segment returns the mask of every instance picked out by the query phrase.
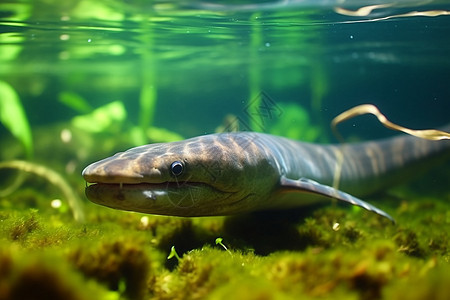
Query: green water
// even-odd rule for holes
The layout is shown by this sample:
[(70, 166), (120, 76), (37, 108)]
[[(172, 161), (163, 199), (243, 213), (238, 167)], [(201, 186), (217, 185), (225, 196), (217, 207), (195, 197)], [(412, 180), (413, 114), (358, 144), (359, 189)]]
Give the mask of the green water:
[[(165, 142), (233, 128), (271, 133), (314, 142), (335, 142), (328, 123), (338, 114), (358, 104), (373, 103), (393, 122), (412, 128), (437, 128), (450, 122), (450, 5), (444, 1), (374, 1), (347, 1), (161, 1), (87, 1), (22, 0), (0, 2), (0, 163), (23, 159), (35, 163), (31, 175), (18, 179), (15, 168), (0, 169), (0, 216), (1, 226), (0, 271), (8, 265), (13, 271), (0, 273), (10, 290), (0, 288), (0, 299), (22, 299), (26, 294), (14, 294), (11, 290), (29, 290), (28, 273), (49, 282), (55, 278), (68, 278), (60, 284), (74, 292), (92, 279), (95, 283), (83, 293), (73, 292), (73, 299), (90, 299), (90, 291), (102, 299), (135, 298), (180, 299), (225, 298), (236, 293), (246, 299), (310, 297), (378, 299), (382, 298), (399, 299), (403, 296), (447, 299), (449, 263), (449, 216), (448, 163), (428, 174), (408, 188), (402, 187), (375, 203), (395, 217), (400, 225), (394, 228), (373, 216), (346, 208), (327, 207), (286, 217), (286, 221), (163, 218), (150, 216), (150, 224), (143, 224), (142, 215), (114, 211), (88, 203), (84, 196), (84, 182), (79, 173), (87, 164), (131, 147), (151, 142)], [(347, 140), (368, 140), (394, 135), (368, 116), (357, 118), (339, 126)], [(84, 207), (84, 225), (74, 222), (67, 194), (79, 199)], [(138, 281), (124, 269), (104, 269), (101, 261), (108, 260), (115, 266), (122, 264), (143, 278)], [(173, 245), (185, 257), (179, 262), (165, 260)], [(232, 255), (213, 242), (222, 235)], [(329, 229), (337, 219), (341, 224), (340, 235)], [(60, 209), (49, 206), (55, 198), (63, 200)], [(423, 284), (415, 295), (409, 291), (408, 285), (419, 286)], [(44, 178), (49, 169), (60, 179)], [(61, 180), (69, 187), (66, 194), (61, 187)], [(3, 193), (3, 188), (10, 188), (14, 193)], [(339, 271), (339, 264), (349, 272)], [(40, 174), (36, 166), (45, 168)], [(59, 290), (56, 283), (50, 290)]]
[[(420, 16), (400, 17), (412, 11), (444, 10), (445, 6), (438, 3), (420, 7), (410, 5), (375, 9), (370, 16), (353, 17), (339, 14), (331, 3), (318, 1), (294, 2), (288, 8), (281, 3), (259, 7), (255, 5), (215, 6), (200, 2), (180, 4), (140, 1), (125, 3), (118, 1), (72, 1), (61, 3), (50, 1), (21, 1), (1, 5), (1, 77), (12, 85), (20, 95), (32, 125), (67, 120), (79, 113), (60, 103), (61, 93), (73, 92), (95, 108), (116, 100), (124, 102), (130, 124), (141, 124), (142, 103), (153, 97), (155, 109), (144, 116), (149, 125), (168, 128), (188, 137), (214, 131), (226, 114), (242, 115), (245, 107), (260, 91), (264, 91), (277, 103), (296, 103), (310, 112), (316, 124), (324, 126), (337, 114), (359, 103), (373, 103), (398, 122), (411, 126), (438, 126), (448, 122), (449, 68), (449, 20), (445, 15), (433, 17)], [(357, 6), (347, 5), (348, 10), (356, 11)], [(364, 127), (367, 139), (373, 137)]]

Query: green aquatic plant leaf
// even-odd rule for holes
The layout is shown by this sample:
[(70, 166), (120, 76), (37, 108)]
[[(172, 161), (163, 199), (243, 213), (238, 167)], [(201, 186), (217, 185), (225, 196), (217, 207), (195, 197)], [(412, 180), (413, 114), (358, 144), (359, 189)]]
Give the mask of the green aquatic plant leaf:
[(144, 45), (141, 57), (142, 62), (141, 75), (142, 82), (139, 100), (139, 125), (141, 129), (141, 139), (140, 143), (144, 143), (146, 141), (145, 137), (145, 133), (148, 128), (153, 125), (156, 109), (156, 105), (158, 98), (157, 71), (157, 67), (155, 59), (155, 54), (151, 51), (154, 47), (154, 35), (152, 26), (149, 26), (148, 22), (142, 22), (142, 28), (147, 34), (141, 37), (141, 43)]
[(53, 185), (59, 188), (63, 194), (69, 205), (72, 211), (73, 216), (76, 221), (81, 223), (85, 221), (83, 205), (81, 200), (71, 186), (62, 175), (46, 166), (26, 161), (16, 160), (10, 161), (0, 162), (0, 169), (14, 169), (22, 171), (36, 175), (45, 179)]
[(126, 118), (127, 114), (124, 105), (121, 101), (115, 101), (103, 106), (96, 109), (91, 113), (84, 115), (77, 116), (72, 119), (72, 124), (76, 127), (84, 130), (88, 132), (97, 133), (108, 130), (113, 124), (119, 122), (119, 123), (123, 122)]
[(232, 255), (231, 251), (229, 251), (227, 247), (226, 247), (224, 243), (223, 245), (223, 238), (219, 237), (215, 240), (216, 245), (220, 245), (231, 255)]
[(181, 260), (180, 256), (178, 254), (175, 249), (175, 246), (172, 246), (171, 249), (171, 251), (167, 258), (168, 259), (170, 259), (174, 257), (179, 261)]
[(321, 134), (321, 130), (319, 126), (314, 126), (311, 121), (308, 111), (300, 105), (292, 103), (278, 103), (278, 105), (283, 112), (283, 115), (279, 118), (275, 119), (271, 122), (267, 124), (267, 131), (272, 134), (277, 135), (284, 136), (292, 139), (306, 141), (310, 142), (317, 141)]
[(59, 95), (59, 101), (74, 110), (81, 114), (84, 114), (89, 112), (93, 109), (85, 99), (79, 95), (75, 93), (71, 92), (61, 92)]
[(0, 35), (0, 43), (3, 47), (0, 47), (0, 56), (3, 62), (10, 61), (12, 61), (18, 57), (18, 56), (21, 52), (23, 48), (23, 44), (22, 43), (24, 42), (25, 38), (24, 36), (19, 36), (15, 33), (11, 32), (12, 33), (5, 32)]
[(179, 141), (184, 139), (184, 137), (177, 133), (164, 128), (160, 128), (152, 126), (147, 129), (147, 136), (151, 141), (160, 142), (170, 142)]
[[(263, 38), (261, 21), (259, 19), (261, 16), (261, 12), (254, 12), (250, 18), (251, 29), (250, 38), (250, 59), (248, 72), (249, 80), (249, 99), (250, 103), (248, 108), (250, 115), (258, 115), (258, 108), (260, 107), (262, 99), (261, 87), (262, 83), (261, 73), (261, 66), (259, 49)], [(250, 129), (253, 131), (261, 131), (261, 127), (255, 119), (256, 118), (250, 118), (249, 123)]]
[(33, 154), (33, 144), (31, 131), (25, 111), (18, 95), (12, 86), (6, 82), (0, 80), (0, 121), (17, 139), (23, 143), (28, 158), (31, 158)]

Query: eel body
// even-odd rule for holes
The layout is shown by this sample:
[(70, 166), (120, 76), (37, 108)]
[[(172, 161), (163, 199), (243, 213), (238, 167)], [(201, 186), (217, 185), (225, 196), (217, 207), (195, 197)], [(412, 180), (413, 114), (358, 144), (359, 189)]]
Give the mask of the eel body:
[(362, 207), (392, 220), (391, 216), (358, 198), (380, 191), (404, 177), (450, 157), (450, 140), (429, 141), (409, 136), (401, 136), (378, 141), (352, 144), (324, 145), (300, 142), (272, 135), (250, 132), (239, 132), (205, 135), (177, 142), (153, 144), (133, 148), (89, 165), (82, 173), (84, 178), (89, 184), (86, 188), (87, 198), (93, 202), (117, 209), (170, 216), (205, 216), (228, 215), (262, 210), (285, 209), (313, 204), (332, 198)]

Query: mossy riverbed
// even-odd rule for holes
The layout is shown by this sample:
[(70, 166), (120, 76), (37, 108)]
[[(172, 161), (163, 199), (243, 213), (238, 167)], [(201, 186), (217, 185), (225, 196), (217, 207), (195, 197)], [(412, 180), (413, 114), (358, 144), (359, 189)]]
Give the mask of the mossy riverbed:
[[(82, 224), (75, 222), (68, 211), (50, 208), (49, 201), (37, 191), (24, 189), (1, 201), (0, 222), (0, 299), (230, 299), (371, 299), (450, 299), (450, 242), (450, 198), (447, 192), (443, 200), (428, 196), (382, 197), (375, 204), (391, 213), (398, 220), (396, 225), (374, 214), (358, 209), (329, 205), (284, 213), (267, 213), (248, 216), (187, 219), (146, 215), (117, 211), (86, 203), (86, 221)], [(167, 259), (173, 245), (181, 259)], [(214, 243), (217, 237), (223, 238), (222, 245)]]

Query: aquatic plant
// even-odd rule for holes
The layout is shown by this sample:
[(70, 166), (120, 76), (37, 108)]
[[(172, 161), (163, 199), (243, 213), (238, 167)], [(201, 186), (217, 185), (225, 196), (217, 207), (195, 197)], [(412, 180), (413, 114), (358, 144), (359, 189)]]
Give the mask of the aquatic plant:
[(248, 109), (249, 116), (254, 116), (249, 119), (249, 126), (252, 131), (261, 131), (260, 125), (257, 120), (259, 116), (258, 111), (261, 104), (262, 97), (261, 90), (261, 67), (259, 56), (259, 49), (262, 45), (262, 25), (259, 19), (261, 16), (261, 12), (254, 12), (250, 17), (249, 21), (251, 26), (249, 52), (249, 67), (248, 71), (249, 81), (249, 94), (248, 98), (250, 102)]
[(126, 119), (127, 115), (124, 105), (121, 101), (114, 101), (95, 109), (91, 111), (88, 114), (78, 115), (73, 118), (71, 122), (74, 126), (83, 130), (90, 133), (96, 133), (112, 131), (114, 127), (120, 126)]
[[(10, 131), (24, 146), (27, 158), (31, 159), (33, 155), (33, 144), (31, 130), (24, 109), (16, 92), (10, 85), (3, 81), (0, 81), (0, 120)], [(68, 202), (73, 214), (75, 221), (84, 222), (84, 213), (82, 207), (81, 201), (72, 188), (62, 176), (48, 167), (27, 161), (16, 160), (0, 162), (0, 169), (4, 168), (13, 169), (35, 174), (47, 180), (51, 183), (60, 188)], [(9, 187), (2, 191), (1, 195), (4, 197), (17, 189), (22, 184), (23, 176), (19, 175)]]
[(142, 22), (142, 30), (145, 34), (141, 35), (142, 48), (141, 61), (142, 59), (141, 70), (141, 88), (139, 100), (139, 121), (141, 141), (140, 144), (144, 144), (147, 143), (147, 131), (152, 125), (153, 127), (154, 116), (156, 112), (157, 94), (157, 83), (155, 55), (152, 50), (153, 48), (153, 24), (148, 22)]
[(274, 119), (271, 122), (267, 122), (266, 131), (272, 134), (286, 137), (297, 140), (313, 142), (318, 140), (320, 137), (323, 142), (323, 137), (321, 128), (311, 122), (309, 112), (300, 105), (293, 103), (278, 103), (279, 108), (283, 111), (282, 117)]
[(69, 264), (62, 261), (55, 263), (56, 253), (46, 253), (25, 251), (17, 248), (13, 251), (10, 251), (2, 245), (0, 249), (0, 298), (12, 300), (29, 299), (34, 299), (38, 300), (51, 299), (81, 300), (92, 299), (108, 299), (112, 300), (117, 299), (113, 294), (94, 282), (86, 282), (79, 273), (70, 268)]
[[(91, 134), (115, 134), (118, 132), (125, 134), (131, 145), (140, 145), (148, 143), (148, 141), (167, 142), (182, 140), (183, 136), (164, 128), (160, 128), (152, 126), (134, 126), (127, 123), (127, 116), (128, 114), (122, 101), (114, 101), (94, 109), (86, 114), (81, 114), (74, 117), (71, 121), (73, 126)], [(144, 127), (146, 127), (144, 132), (142, 131)]]
[[(169, 229), (182, 219), (152, 216), (145, 227), (140, 226), (142, 215), (115, 211), (91, 206), (87, 212), (90, 222), (83, 225), (65, 222), (62, 214), (48, 215), (44, 212), (2, 211), (0, 217), (2, 224), (0, 231), (0, 280), (13, 290), (29, 287), (32, 282), (40, 282), (34, 292), (45, 290), (57, 294), (62, 286), (83, 299), (91, 299), (84, 292), (99, 293), (99, 299), (139, 298), (173, 299), (183, 295), (186, 299), (234, 297), (249, 299), (267, 298), (338, 299), (401, 299), (402, 292), (408, 294), (408, 286), (420, 283), (419, 296), (411, 299), (446, 299), (449, 267), (448, 203), (429, 199), (417, 199), (412, 203), (401, 206), (398, 217), (399, 226), (387, 226), (387, 221), (368, 214), (355, 214), (343, 209), (329, 206), (316, 210), (307, 217), (283, 218), (278, 225), (274, 220), (269, 224), (260, 225), (264, 220), (253, 220), (253, 226), (236, 225), (241, 236), (228, 231), (224, 223), (202, 218), (195, 219), (195, 226), (189, 226), (179, 235), (197, 245), (180, 255), (173, 269), (166, 266), (167, 252), (159, 240), (179, 240)], [(207, 246), (212, 236), (217, 236), (217, 232), (223, 232), (225, 239), (233, 241), (233, 257), (218, 247)], [(35, 276), (31, 282), (22, 280), (23, 270), (31, 270)], [(37, 279), (59, 277), (50, 284)], [(266, 246), (272, 247), (265, 255), (257, 255)], [(381, 206), (392, 205), (389, 199), (381, 199)], [(337, 219), (341, 227), (332, 229)], [(244, 224), (252, 221), (246, 218)], [(254, 231), (257, 226), (262, 231)]]
[(73, 189), (61, 175), (48, 167), (27, 161), (13, 160), (15, 161), (10, 161), (0, 162), (0, 169), (5, 168), (18, 170), (34, 174), (49, 181), (53, 186), (57, 187), (61, 190), (71, 209), (74, 219), (79, 222), (84, 222), (84, 213), (81, 199), (77, 195), (77, 194)]
[(83, 244), (70, 251), (68, 258), (71, 263), (88, 278), (92, 278), (108, 286), (109, 290), (115, 290), (121, 295), (129, 299), (143, 299), (146, 294), (146, 284), (148, 274), (151, 268), (151, 262), (139, 242), (119, 238), (118, 240), (109, 241), (105, 241), (87, 248)]
[(176, 251), (175, 246), (173, 246), (172, 245), (171, 250), (168, 256), (167, 255), (167, 259), (170, 259), (174, 257), (179, 261), (182, 259), (180, 257)]
[(0, 81), (0, 121), (11, 133), (15, 137), (23, 144), (27, 158), (31, 158), (33, 155), (33, 143), (31, 131), (29, 123), (19, 97), (13, 87), (4, 81)]
[(229, 251), (227, 247), (223, 244), (223, 238), (219, 238), (221, 237), (217, 238), (216, 238), (215, 242), (216, 244), (221, 246), (231, 255), (232, 255), (231, 251)]
[(85, 114), (91, 112), (93, 109), (91, 105), (82, 97), (80, 95), (73, 92), (63, 91), (58, 95), (59, 101), (74, 110), (80, 114)]

